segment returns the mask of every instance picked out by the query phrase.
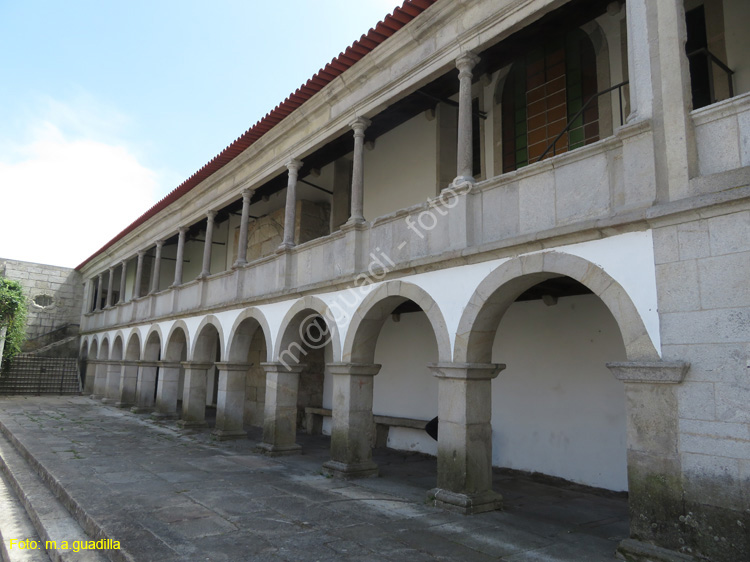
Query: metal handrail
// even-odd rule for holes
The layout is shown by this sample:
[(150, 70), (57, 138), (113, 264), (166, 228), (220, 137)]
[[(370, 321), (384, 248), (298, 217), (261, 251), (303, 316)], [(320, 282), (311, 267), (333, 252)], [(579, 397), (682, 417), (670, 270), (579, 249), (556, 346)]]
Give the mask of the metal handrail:
[(698, 55), (705, 55), (707, 58), (708, 71), (709, 91), (711, 99), (711, 103), (715, 103), (717, 100), (715, 94), (713, 75), (712, 63), (716, 64), (718, 67), (726, 73), (729, 93), (729, 98), (734, 97), (734, 92), (732, 78), (734, 71), (730, 69), (727, 65), (706, 48), (699, 48), (687, 54), (688, 59)]
[(553, 151), (553, 155), (556, 155), (556, 144), (565, 133), (569, 131), (573, 124), (581, 115), (593, 100), (598, 99), (599, 97), (616, 89), (618, 90), (619, 102), (620, 124), (621, 126), (623, 123), (623, 113), (622, 88), (630, 82), (626, 80), (607, 89), (603, 90), (592, 96), (585, 102), (581, 108), (570, 120), (565, 127), (545, 150), (538, 159), (537, 162), (541, 161), (551, 149)]

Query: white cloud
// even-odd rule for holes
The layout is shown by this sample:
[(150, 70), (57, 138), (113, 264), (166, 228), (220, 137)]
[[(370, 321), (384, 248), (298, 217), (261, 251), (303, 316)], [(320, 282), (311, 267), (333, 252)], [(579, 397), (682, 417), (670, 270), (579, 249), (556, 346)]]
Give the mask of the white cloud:
[[(71, 123), (91, 123), (84, 110), (78, 115), (69, 107), (61, 105), (61, 119), (57, 121), (44, 121), (29, 127), (28, 140), (0, 153), (0, 257), (70, 267), (74, 267), (97, 250), (145, 211), (156, 201), (159, 191), (158, 174), (143, 166), (125, 145), (109, 138), (105, 141), (91, 139), (88, 134), (63, 131)], [(10, 144), (3, 138), (6, 148)]]

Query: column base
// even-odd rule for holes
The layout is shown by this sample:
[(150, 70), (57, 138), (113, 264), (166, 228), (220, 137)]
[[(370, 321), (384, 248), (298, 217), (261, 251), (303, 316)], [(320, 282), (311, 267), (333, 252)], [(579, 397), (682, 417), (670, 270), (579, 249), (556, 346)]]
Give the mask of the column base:
[(153, 407), (148, 407), (134, 406), (130, 409), (131, 413), (139, 414), (143, 414), (152, 413), (153, 411)]
[(233, 269), (237, 269), (238, 268), (243, 267), (249, 263), (245, 260), (237, 260), (233, 263), (232, 267)]
[(223, 441), (241, 439), (247, 438), (247, 432), (240, 430), (231, 430), (215, 429), (211, 432), (211, 436), (213, 440)]
[(619, 543), (616, 552), (616, 558), (630, 562), (695, 562), (695, 558), (687, 555), (633, 539), (625, 539)]
[(255, 448), (255, 452), (257, 452), (269, 456), (281, 456), (292, 455), (301, 453), (301, 446), (295, 443), (296, 444), (281, 446), (265, 443), (260, 443)]
[(115, 407), (125, 409), (130, 408), (134, 405), (133, 404), (128, 402), (121, 402), (119, 401), (114, 403)]
[(177, 413), (175, 412), (168, 413), (155, 411), (152, 412), (150, 417), (156, 420), (169, 420), (177, 418)]
[(352, 464), (339, 462), (339, 461), (330, 460), (323, 464), (322, 470), (325, 475), (343, 479), (352, 479), (374, 477), (378, 476), (378, 465), (371, 461), (364, 463)]
[(283, 243), (276, 249), (276, 253), (283, 253), (288, 251), (295, 247), (295, 244), (291, 243)]
[(448, 187), (449, 188), (455, 189), (474, 186), (476, 182), (473, 177), (457, 176), (453, 181)]
[(205, 420), (187, 420), (181, 419), (177, 421), (177, 426), (182, 429), (203, 428), (207, 427), (207, 424)]
[(438, 488), (434, 488), (427, 493), (428, 501), (437, 507), (466, 515), (469, 515), (492, 511), (500, 509), (502, 505), (502, 495), (492, 491), (487, 491), (476, 494), (465, 494), (452, 492)]

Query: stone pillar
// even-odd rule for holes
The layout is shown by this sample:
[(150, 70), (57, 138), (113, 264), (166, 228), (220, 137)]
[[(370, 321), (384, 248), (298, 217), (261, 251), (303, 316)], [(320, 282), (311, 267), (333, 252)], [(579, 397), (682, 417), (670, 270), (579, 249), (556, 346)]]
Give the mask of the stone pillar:
[(106, 300), (105, 304), (105, 308), (110, 308), (112, 305), (113, 283), (115, 267), (113, 266), (108, 269), (108, 282)]
[(648, 0), (628, 0), (625, 4), (626, 12), (628, 59), (630, 113), (627, 118), (627, 122), (650, 119), (652, 115), (652, 101), (653, 97), (652, 82), (651, 59), (650, 51), (652, 43), (650, 37), (654, 33), (648, 24), (647, 5)]
[[(624, 362), (608, 363), (607, 366), (617, 379), (624, 383), (626, 400), (628, 483), (628, 503), (630, 515), (630, 536), (643, 541), (676, 550), (680, 548), (680, 532), (676, 524), (684, 514), (681, 462), (678, 448), (679, 438), (678, 402), (676, 393), (677, 385), (683, 381), (690, 365), (680, 361), (655, 361), (651, 362)], [(625, 553), (638, 551), (638, 541), (627, 539), (621, 543), (619, 549)]]
[(206, 401), (207, 371), (214, 363), (182, 362), (182, 365), (185, 370), (184, 378), (182, 408), (181, 418), (178, 422), (178, 425), (183, 428), (190, 427), (206, 427), (205, 416)]
[(180, 286), (183, 281), (184, 248), (185, 247), (186, 235), (188, 228), (183, 226), (178, 229), (178, 243), (176, 252), (175, 273), (174, 280), (172, 286), (172, 288)]
[(282, 243), (279, 248), (279, 251), (287, 250), (295, 246), (294, 238), (296, 222), (296, 206), (297, 202), (296, 193), (297, 180), (298, 172), (303, 163), (299, 160), (293, 159), (286, 164), (288, 171), (288, 179), (285, 208), (284, 231), (284, 235)]
[(122, 368), (122, 361), (118, 360), (108, 361), (104, 395), (101, 402), (108, 404), (114, 403), (118, 398)]
[(374, 377), (379, 371), (382, 365), (368, 364), (335, 363), (327, 365), (333, 377), (333, 425), (331, 433), (331, 459), (322, 466), (326, 474), (343, 478), (351, 478), (376, 476), (378, 472), (377, 466), (372, 460), (373, 433), (374, 429), (372, 409), (373, 403), (373, 387)]
[(95, 306), (94, 307), (94, 311), (98, 311), (102, 308), (100, 308), (103, 290), (103, 275), (101, 272), (98, 276), (96, 296)]
[(95, 373), (93, 387), (93, 392), (91, 396), (92, 399), (98, 400), (104, 397), (106, 388), (108, 365), (108, 360), (97, 360), (95, 363)]
[(143, 268), (143, 262), (145, 255), (145, 251), (142, 250), (137, 252), (137, 263), (136, 270), (135, 283), (133, 293), (133, 299), (137, 298), (141, 296), (140, 291), (142, 282)]
[(212, 434), (217, 440), (226, 440), (246, 437), (247, 433), (243, 430), (245, 393), (247, 381), (246, 380), (247, 374), (252, 365), (250, 364), (221, 362), (216, 364), (219, 371), (216, 422), (215, 428)]
[(136, 388), (135, 405), (131, 408), (131, 412), (136, 413), (141, 413), (150, 412), (154, 409), (158, 363), (155, 361), (139, 361)]
[(207, 226), (205, 236), (202, 270), (198, 277), (200, 279), (204, 278), (210, 275), (213, 230), (214, 226), (214, 220), (217, 212), (212, 210), (207, 212)]
[(364, 117), (359, 117), (353, 121), (350, 125), (354, 132), (354, 141), (353, 164), (351, 196), (351, 214), (347, 224), (354, 224), (366, 222), (363, 214), (364, 170), (364, 142), (365, 130), (372, 122)]
[(499, 509), (502, 497), (492, 490), (491, 382), (506, 365), (498, 364), (458, 363), (438, 363), (429, 366), (439, 379), (439, 399), (438, 462), (437, 487), (429, 492), (428, 497), (434, 499), (435, 505), (465, 514), (472, 514)]
[(180, 371), (181, 367), (180, 363), (174, 363), (162, 361), (157, 362), (159, 372), (155, 408), (151, 416), (158, 419), (171, 418), (175, 418), (177, 414), (177, 409), (178, 391)]
[(164, 242), (163, 240), (158, 240), (155, 245), (154, 268), (153, 266), (151, 285), (150, 294), (158, 293), (159, 289), (160, 277), (161, 255), (162, 249)]
[(118, 303), (119, 304), (126, 302), (125, 298), (126, 290), (127, 265), (127, 260), (123, 260), (120, 265), (121, 266), (121, 270), (120, 291)]
[(296, 442), (297, 404), (299, 376), (305, 365), (286, 366), (281, 363), (261, 363), (266, 373), (266, 394), (264, 416), (263, 441), (258, 447), (259, 452), (271, 455), (280, 455), (293, 454), (299, 452), (301, 448)]
[(87, 359), (86, 363), (85, 376), (85, 380), (83, 384), (83, 395), (92, 395), (94, 392), (94, 383), (96, 375), (97, 365), (97, 360), (93, 359)]
[(459, 96), (458, 121), (457, 160), (457, 176), (452, 184), (456, 186), (466, 183), (474, 183), (473, 170), (472, 114), (472, 100), (471, 87), (473, 75), (471, 71), (479, 61), (479, 57), (468, 51), (456, 60), (456, 66), (459, 71), (459, 79), (460, 83)]
[(121, 362), (121, 373), (117, 400), (114, 405), (119, 408), (131, 408), (135, 403), (137, 383), (139, 367), (139, 361), (126, 360)]
[(250, 202), (254, 192), (254, 190), (248, 189), (242, 190), (242, 198), (243, 202), (239, 236), (238, 243), (238, 249), (237, 258), (233, 265), (235, 267), (239, 267), (247, 264), (247, 249), (248, 237), (249, 215)]

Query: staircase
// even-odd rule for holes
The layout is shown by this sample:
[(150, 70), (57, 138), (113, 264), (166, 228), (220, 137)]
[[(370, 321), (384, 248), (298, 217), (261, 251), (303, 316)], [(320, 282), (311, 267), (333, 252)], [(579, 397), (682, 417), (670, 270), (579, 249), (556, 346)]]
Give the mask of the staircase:
[(62, 358), (27, 356), (20, 355), (13, 360), (9, 368), (0, 373), (0, 395), (47, 394), (63, 395), (68, 394), (80, 394), (81, 390), (77, 359), (71, 358)]

